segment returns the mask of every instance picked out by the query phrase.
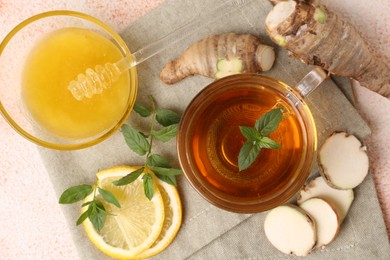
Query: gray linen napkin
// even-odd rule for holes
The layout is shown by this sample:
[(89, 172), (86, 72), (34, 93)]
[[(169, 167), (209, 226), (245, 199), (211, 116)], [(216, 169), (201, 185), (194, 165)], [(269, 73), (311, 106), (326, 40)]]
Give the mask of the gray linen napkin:
[[(200, 259), (224, 259), (228, 258), (269, 259), (284, 257), (267, 242), (262, 229), (263, 214), (246, 215), (227, 212), (217, 208), (204, 201), (192, 188), (182, 175), (178, 180), (183, 206), (183, 224), (177, 237), (170, 247), (155, 258), (162, 259), (183, 259), (189, 257)], [(198, 30), (194, 29), (195, 33), (156, 56), (138, 66), (139, 85), (138, 102), (146, 103), (148, 94), (152, 94), (159, 106), (169, 108), (181, 113), (190, 101), (210, 80), (199, 76), (187, 79), (173, 86), (165, 86), (159, 79), (159, 73), (165, 63), (177, 56), (191, 44), (209, 34), (228, 32), (251, 33), (262, 37), (265, 43), (273, 45), (265, 35), (264, 20), (271, 6), (268, 0), (252, 1), (244, 7)], [(93, 147), (77, 151), (56, 151), (40, 148), (41, 155), (58, 196), (68, 187), (83, 183), (92, 183), (98, 170), (117, 165), (138, 165), (143, 163), (143, 159), (131, 152), (119, 132), (107, 140)], [(327, 250), (314, 254), (323, 258), (338, 256), (342, 249), (347, 248), (349, 252), (357, 248), (365, 249), (367, 255), (380, 257), (389, 252), (377, 250), (378, 245), (386, 247), (387, 236), (371, 177), (367, 178), (362, 186), (356, 191), (357, 199), (340, 233), (340, 237)], [(224, 1), (196, 0), (179, 1), (170, 0), (137, 21), (132, 26), (120, 33), (132, 51), (136, 50), (176, 29), (200, 12), (213, 8)], [(315, 119), (318, 129), (319, 145), (333, 130), (346, 130), (362, 138), (370, 133), (367, 126), (347, 99), (331, 80), (327, 80), (307, 100)], [(70, 229), (81, 259), (105, 259), (104, 255), (91, 244), (82, 227), (76, 227), (75, 222), (80, 213), (79, 206), (63, 206), (65, 216), (68, 220)], [(288, 57), (287, 52), (277, 48), (277, 61), (273, 69), (267, 74), (278, 78), (293, 86), (308, 72), (310, 68)], [(178, 167), (174, 140), (162, 145), (157, 145), (155, 152), (162, 154)], [(133, 113), (126, 122), (145, 129), (145, 120)]]

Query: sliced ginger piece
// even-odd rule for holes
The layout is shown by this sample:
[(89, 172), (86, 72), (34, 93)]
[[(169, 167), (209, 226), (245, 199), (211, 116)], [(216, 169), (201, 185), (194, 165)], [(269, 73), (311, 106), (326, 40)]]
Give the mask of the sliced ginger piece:
[(286, 204), (275, 208), (268, 213), (264, 222), (264, 228), (266, 236), (273, 246), (282, 252), (288, 254), (294, 254), (298, 256), (304, 256), (308, 255), (316, 243), (316, 227), (314, 222), (310, 216), (302, 209), (290, 204)]
[(340, 220), (335, 207), (329, 202), (321, 198), (312, 198), (300, 204), (300, 207), (308, 213), (314, 220), (316, 224), (317, 234), (317, 239), (316, 248), (323, 248), (327, 245), (334, 240), (338, 233), (340, 228)]
[(340, 189), (352, 189), (361, 184), (368, 172), (369, 162), (367, 154), (367, 150), (355, 136), (342, 132), (335, 132), (329, 137), (327, 139), (320, 149), (318, 156), (318, 160), (322, 175), (331, 186)]
[(329, 186), (323, 177), (319, 176), (311, 181), (302, 188), (297, 199), (298, 206), (307, 200), (314, 197), (318, 197), (323, 198), (332, 203), (336, 208), (338, 214), (340, 218), (340, 222), (342, 222), (347, 214), (354, 199), (354, 193), (352, 189), (343, 190), (332, 188), (334, 187)]

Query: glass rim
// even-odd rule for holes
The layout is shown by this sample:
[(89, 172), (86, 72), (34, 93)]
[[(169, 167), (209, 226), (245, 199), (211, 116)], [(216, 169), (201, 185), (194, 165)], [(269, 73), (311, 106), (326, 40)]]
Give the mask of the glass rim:
[[(34, 136), (23, 129), (12, 117), (7, 111), (0, 100), (0, 112), (8, 123), (15, 131), (28, 140), (40, 146), (57, 150), (76, 150), (86, 148), (92, 146), (101, 142), (109, 137), (118, 130), (125, 121), (129, 115), (135, 102), (138, 90), (137, 83), (137, 77), (136, 68), (134, 67), (129, 71), (130, 77), (130, 86), (134, 80), (136, 86), (134, 90), (133, 98), (129, 97), (126, 109), (124, 113), (117, 123), (105, 133), (96, 137), (92, 140), (82, 141), (78, 143), (66, 144), (62, 144), (46, 141)], [(0, 44), (0, 59), (3, 52), (9, 43), (17, 33), (32, 23), (41, 19), (58, 16), (66, 16), (79, 18), (88, 21), (97, 25), (109, 34), (116, 42), (125, 56), (130, 55), (130, 51), (121, 36), (112, 28), (100, 20), (87, 14), (75, 11), (67, 10), (54, 10), (52, 11), (43, 12), (30, 17), (24, 20), (14, 27), (3, 39)]]
[[(176, 144), (179, 162), (186, 178), (194, 189), (205, 199), (212, 204), (222, 209), (237, 213), (255, 213), (265, 211), (273, 208), (286, 202), (296, 194), (305, 183), (311, 172), (316, 157), (315, 155), (317, 148), (317, 132), (315, 122), (308, 106), (292, 88), (285, 83), (266, 75), (250, 73), (243, 73), (222, 78), (211, 83), (199, 92), (191, 101), (184, 112), (180, 124)], [(306, 139), (310, 134), (312, 140), (307, 140), (306, 148), (310, 148), (302, 158), (301, 165), (296, 171), (305, 171), (296, 177), (293, 183), (286, 184), (282, 191), (277, 195), (267, 198), (267, 200), (248, 200), (224, 194), (223, 198), (211, 190), (202, 183), (197, 176), (196, 168), (191, 161), (191, 153), (189, 150), (190, 145), (187, 143), (188, 139), (190, 125), (193, 124), (193, 116), (205, 100), (199, 100), (208, 94), (215, 92), (222, 91), (223, 88), (221, 82), (226, 83), (225, 86), (230, 82), (235, 80), (244, 78), (260, 80), (259, 79), (272, 81), (294, 95), (302, 101), (301, 103), (305, 114), (302, 118), (303, 123), (306, 128)], [(229, 87), (234, 88), (234, 86)]]

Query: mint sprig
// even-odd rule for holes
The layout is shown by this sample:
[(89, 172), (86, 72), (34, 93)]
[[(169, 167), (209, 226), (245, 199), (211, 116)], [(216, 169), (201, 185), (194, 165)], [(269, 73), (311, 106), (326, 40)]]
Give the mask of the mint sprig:
[(254, 127), (241, 126), (239, 127), (241, 132), (247, 140), (244, 144), (240, 150), (238, 158), (238, 163), (239, 171), (242, 171), (248, 168), (256, 159), (260, 152), (262, 148), (277, 149), (281, 147), (277, 142), (269, 138), (268, 136), (277, 129), (281, 121), (283, 116), (282, 109), (277, 108), (270, 111), (266, 113), (258, 119), (255, 123)]
[(97, 179), (94, 185), (88, 185), (84, 184), (71, 187), (64, 191), (60, 197), (59, 202), (61, 204), (69, 204), (81, 201), (91, 194), (93, 191), (93, 198), (89, 202), (83, 203), (81, 207), (89, 207), (81, 215), (76, 222), (76, 225), (79, 225), (88, 218), (91, 222), (95, 228), (95, 229), (99, 231), (103, 228), (107, 213), (105, 208), (101, 200), (96, 197), (97, 191), (105, 201), (114, 205), (119, 208), (121, 207), (119, 202), (112, 193), (99, 187)]
[[(119, 186), (128, 184), (134, 181), (143, 173), (145, 173), (142, 178), (144, 186), (144, 192), (147, 198), (152, 200), (154, 192), (154, 186), (153, 175), (154, 175), (161, 180), (175, 186), (177, 185), (176, 176), (182, 174), (181, 169), (175, 169), (160, 155), (156, 154), (152, 154), (153, 143), (155, 139), (162, 142), (167, 142), (176, 136), (178, 131), (178, 124), (180, 120), (180, 116), (175, 112), (168, 109), (156, 109), (155, 103), (151, 95), (149, 98), (151, 105), (151, 109), (141, 105), (136, 105), (137, 109), (133, 110), (143, 117), (151, 117), (150, 129), (149, 133), (144, 133), (126, 124), (122, 126), (121, 131), (130, 149), (137, 154), (142, 156), (146, 155), (145, 163), (142, 168), (132, 172), (118, 180), (113, 182), (114, 185)], [(156, 129), (156, 120), (163, 128)]]
[[(156, 109), (154, 99), (150, 96), (151, 109), (135, 103), (134, 111), (144, 118), (151, 116), (151, 125), (149, 133), (144, 133), (129, 125), (125, 124), (121, 127), (121, 131), (128, 146), (132, 151), (141, 156), (146, 156), (146, 158), (144, 166), (130, 173), (118, 180), (113, 181), (114, 186), (122, 186), (132, 183), (144, 173), (142, 177), (145, 195), (150, 201), (153, 197), (155, 188), (154, 181), (154, 176), (172, 185), (177, 185), (176, 176), (182, 174), (181, 169), (174, 169), (165, 158), (157, 154), (152, 154), (152, 148), (154, 140), (156, 139), (162, 142), (166, 142), (174, 138), (177, 134), (180, 117), (177, 113), (168, 109)], [(110, 203), (119, 208), (121, 207), (120, 203), (112, 193), (101, 188), (97, 179), (94, 185), (85, 184), (73, 186), (64, 191), (60, 197), (59, 204), (70, 204), (78, 202), (84, 199), (93, 193), (93, 198), (81, 205), (82, 208), (88, 207), (79, 217), (76, 222), (78, 226), (88, 218), (98, 232), (103, 228), (108, 212), (104, 206), (103, 201)], [(162, 126), (156, 129), (155, 120)], [(101, 196), (96, 196), (98, 192)]]

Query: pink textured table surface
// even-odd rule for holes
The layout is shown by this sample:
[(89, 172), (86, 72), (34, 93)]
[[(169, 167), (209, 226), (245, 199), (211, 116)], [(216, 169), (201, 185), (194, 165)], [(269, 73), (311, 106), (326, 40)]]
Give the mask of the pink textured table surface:
[[(77, 254), (55, 194), (46, 171), (42, 163), (35, 145), (20, 137), (1, 117), (0, 122), (0, 230), (0, 254), (2, 259), (77, 259)], [(106, 22), (120, 32), (135, 20), (163, 2), (164, 0), (101, 1), (90, 0), (80, 1), (54, 1), (0, 0), (0, 41), (17, 24), (26, 18), (40, 12), (57, 9), (65, 9), (81, 11), (92, 15)], [(390, 101), (383, 98), (357, 85), (354, 89), (357, 102), (356, 106), (361, 114), (372, 128), (372, 136), (365, 140), (369, 150), (371, 173), (374, 177), (375, 183), (388, 231), (390, 234)], [(347, 1), (323, 0), (329, 7), (345, 15), (356, 25), (378, 55), (390, 62), (390, 2), (386, 0), (379, 0), (371, 1), (369, 6), (365, 0)]]

